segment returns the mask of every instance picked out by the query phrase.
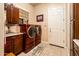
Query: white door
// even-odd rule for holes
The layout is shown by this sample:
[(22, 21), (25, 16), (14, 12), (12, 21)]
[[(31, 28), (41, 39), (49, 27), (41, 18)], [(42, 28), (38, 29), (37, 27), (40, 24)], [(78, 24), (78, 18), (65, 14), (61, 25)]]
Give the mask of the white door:
[(65, 35), (65, 26), (66, 28), (64, 21), (64, 8), (49, 8), (48, 11), (48, 37), (49, 35), (48, 39), (49, 43), (60, 46), (64, 47), (65, 46), (65, 42), (64, 42), (66, 38)]

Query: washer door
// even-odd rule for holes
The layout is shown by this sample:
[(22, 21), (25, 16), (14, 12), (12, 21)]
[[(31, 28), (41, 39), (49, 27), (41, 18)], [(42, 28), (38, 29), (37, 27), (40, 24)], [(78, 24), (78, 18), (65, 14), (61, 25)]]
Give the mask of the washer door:
[(35, 38), (35, 33), (36, 29), (35, 31), (35, 26), (30, 26), (27, 31), (27, 33), (30, 39), (31, 38)]

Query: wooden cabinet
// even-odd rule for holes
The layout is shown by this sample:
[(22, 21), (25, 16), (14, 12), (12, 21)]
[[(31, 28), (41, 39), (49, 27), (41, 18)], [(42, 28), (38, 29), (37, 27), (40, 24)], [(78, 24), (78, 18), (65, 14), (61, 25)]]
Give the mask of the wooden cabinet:
[(74, 48), (73, 55), (75, 56), (79, 56), (79, 47), (74, 41)]
[(5, 8), (4, 8), (6, 12), (6, 17), (7, 23), (12, 24), (18, 24), (19, 22), (19, 9), (12, 4), (4, 4)]
[(13, 53), (16, 54), (17, 54), (22, 51), (22, 44), (23, 40), (22, 42), (23, 39), (21, 35), (17, 35), (19, 36), (15, 36), (13, 42)]
[(5, 56), (8, 52), (9, 53), (13, 51), (13, 41), (12, 37), (7, 37), (6, 39), (6, 43), (4, 47), (5, 47), (4, 50)]
[(74, 3), (73, 6), (73, 38), (75, 39), (79, 39), (79, 3)]
[(23, 39), (22, 35), (18, 35), (14, 36), (8, 37), (6, 39), (5, 49), (3, 50), (5, 50), (5, 54), (12, 52), (13, 53), (16, 55), (21, 52), (23, 47), (22, 48), (23, 43), (22, 39), (23, 41)]
[(14, 24), (18, 24), (19, 22), (19, 9), (14, 6), (13, 7), (13, 18), (12, 19)]

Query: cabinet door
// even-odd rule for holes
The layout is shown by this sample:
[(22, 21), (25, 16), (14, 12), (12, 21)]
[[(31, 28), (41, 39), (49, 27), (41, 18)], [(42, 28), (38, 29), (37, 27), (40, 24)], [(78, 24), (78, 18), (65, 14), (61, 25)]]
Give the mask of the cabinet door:
[(73, 3), (73, 16), (74, 20), (73, 25), (73, 38), (78, 39), (79, 39), (79, 3), (75, 3), (74, 5)]
[(14, 54), (17, 54), (22, 51), (22, 36), (20, 35), (16, 36), (15, 37), (15, 38), (13, 42), (14, 42), (14, 47), (13, 45), (14, 50)]
[(19, 22), (19, 9), (14, 6), (13, 7), (13, 14), (12, 12), (13, 18), (12, 17), (13, 20), (12, 21), (14, 24), (18, 24)]
[(6, 17), (7, 23), (11, 23), (12, 21), (13, 16), (12, 15), (12, 6), (8, 4), (5, 5), (7, 5), (6, 10)]
[(12, 43), (13, 39), (11, 37), (7, 37), (6, 40), (5, 49), (4, 47), (4, 51), (5, 55), (7, 53), (13, 52), (13, 41)]
[(19, 9), (16, 7), (12, 5), (14, 4), (5, 4), (8, 6), (4, 9), (6, 9), (6, 18), (8, 23), (11, 24), (18, 24), (19, 22)]

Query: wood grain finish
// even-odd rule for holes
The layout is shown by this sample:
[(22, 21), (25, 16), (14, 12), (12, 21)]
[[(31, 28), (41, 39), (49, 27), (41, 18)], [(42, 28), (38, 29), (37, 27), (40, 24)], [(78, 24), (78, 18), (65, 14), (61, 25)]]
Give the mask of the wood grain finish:
[(17, 54), (22, 51), (22, 47), (23, 39), (21, 35), (17, 35), (19, 36), (15, 36), (13, 43), (14, 41), (13, 45), (15, 46), (13, 46), (14, 50), (13, 53), (16, 54)]
[(73, 54), (75, 56), (79, 56), (79, 48), (75, 43), (74, 41), (74, 47), (73, 45), (74, 49)]
[(4, 48), (4, 53), (7, 54), (11, 52), (15, 54), (16, 55), (22, 51), (23, 40), (22, 42), (23, 38), (22, 35), (18, 35), (14, 36), (8, 37), (6, 39), (5, 50)]
[(73, 20), (74, 18), (73, 23), (73, 38), (75, 39), (79, 39), (79, 3), (74, 3), (73, 6)]
[(13, 18), (12, 19), (14, 24), (18, 24), (19, 22), (19, 9), (14, 6), (13, 7)]
[(5, 54), (9, 53), (13, 51), (13, 39), (11, 37), (7, 37), (6, 39), (6, 43), (4, 47), (5, 47), (4, 50), (4, 52)]
[(7, 23), (12, 24), (18, 24), (19, 22), (19, 9), (12, 4), (4, 4), (5, 8), (4, 8), (6, 11), (6, 17)]

